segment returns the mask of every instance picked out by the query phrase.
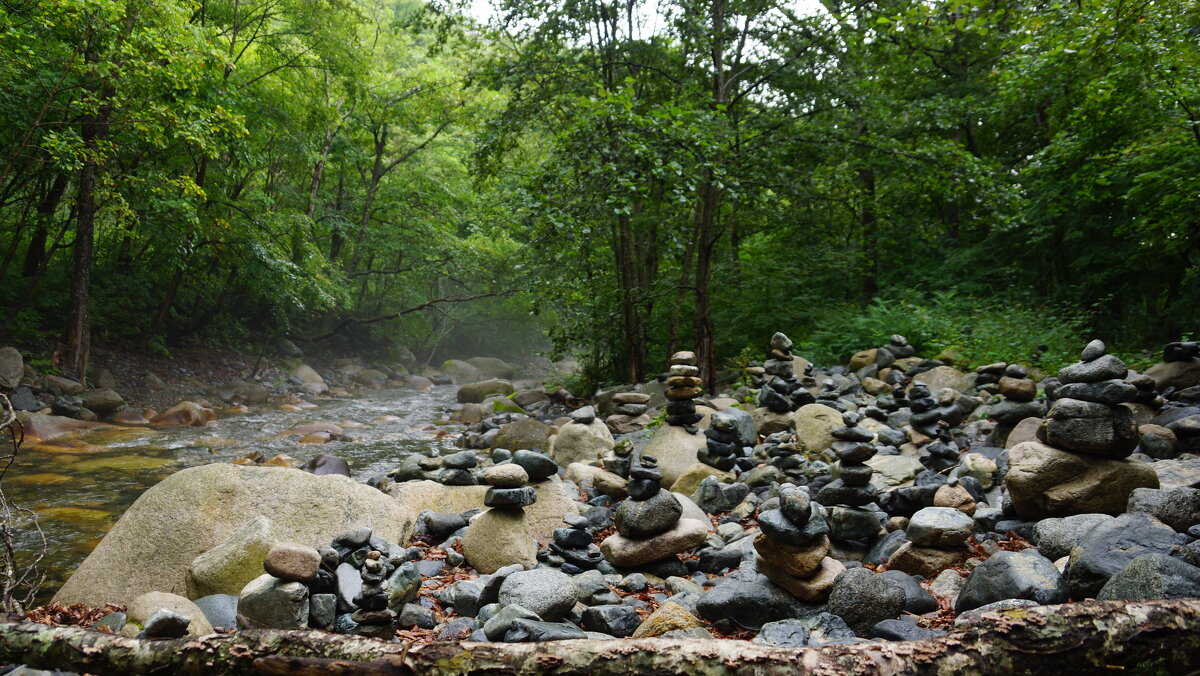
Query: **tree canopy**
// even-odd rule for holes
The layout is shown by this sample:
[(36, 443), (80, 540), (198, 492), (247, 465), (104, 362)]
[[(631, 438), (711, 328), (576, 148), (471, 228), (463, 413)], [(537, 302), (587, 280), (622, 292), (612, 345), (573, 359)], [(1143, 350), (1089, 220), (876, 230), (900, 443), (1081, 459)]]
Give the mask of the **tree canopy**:
[(516, 357), (546, 331), (556, 352), (577, 352), (591, 380), (639, 381), (662, 370), (672, 351), (695, 348), (706, 379), (749, 346), (758, 354), (773, 330), (786, 330), (814, 357), (833, 361), (892, 332), (907, 332), (925, 352), (953, 346), (978, 363), (995, 357), (1063, 359), (1084, 332), (1131, 350), (1200, 333), (1200, 9), (1195, 0), (1085, 0), (1076, 3), (979, 0), (825, 2), (810, 6), (772, 0), (497, 0), (489, 18), (471, 17), (459, 6), (404, 0), (18, 0), (0, 5), (0, 285), (6, 341), (53, 351), (62, 372), (83, 376), (92, 342), (131, 343), (162, 351), (189, 340), (255, 345), (284, 334), (304, 343), (387, 353), (413, 350), (421, 360), (472, 352)]

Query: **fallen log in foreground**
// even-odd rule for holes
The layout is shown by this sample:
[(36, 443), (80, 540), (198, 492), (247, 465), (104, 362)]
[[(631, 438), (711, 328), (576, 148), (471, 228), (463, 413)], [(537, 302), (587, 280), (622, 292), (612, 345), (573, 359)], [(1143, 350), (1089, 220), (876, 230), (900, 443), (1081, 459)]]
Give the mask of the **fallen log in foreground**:
[(66, 669), (100, 676), (135, 674), (227, 675), (244, 674), (427, 674), (432, 675), (473, 673), (614, 675), (658, 673), (719, 674), (729, 673), (790, 674), (801, 670), (816, 674), (868, 674), (1077, 673), (1116, 670), (1125, 673), (1191, 673), (1200, 654), (1200, 599), (1172, 599), (1140, 602), (1109, 601), (1026, 608), (985, 614), (980, 622), (941, 637), (918, 641), (844, 645), (794, 650), (735, 641), (650, 639), (601, 641), (577, 640), (533, 644), (445, 643), (416, 646), (313, 631), (250, 631), (177, 640), (138, 640), (72, 627), (47, 626), (8, 618), (0, 624), (0, 663), (24, 663), (33, 667)]

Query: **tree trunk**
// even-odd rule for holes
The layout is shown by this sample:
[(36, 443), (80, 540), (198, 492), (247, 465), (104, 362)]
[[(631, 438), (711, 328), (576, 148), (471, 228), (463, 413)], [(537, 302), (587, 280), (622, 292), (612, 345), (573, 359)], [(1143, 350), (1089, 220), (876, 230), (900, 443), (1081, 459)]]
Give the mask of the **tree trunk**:
[(705, 183), (701, 190), (699, 225), (697, 231), (694, 293), (695, 297), (694, 320), (694, 349), (704, 386), (711, 390), (716, 387), (715, 343), (711, 310), (710, 283), (713, 252), (717, 240), (715, 220), (719, 197), (719, 189), (710, 171), (706, 173)]
[(36, 213), (36, 221), (34, 233), (27, 249), (22, 268), (22, 277), (27, 279), (36, 276), (45, 264), (46, 248), (51, 222), (67, 186), (67, 174), (58, 173), (44, 197), (38, 202)]
[(1135, 602), (1115, 601), (1024, 608), (986, 614), (977, 623), (937, 638), (905, 642), (862, 643), (802, 649), (780, 648), (741, 641), (648, 639), (595, 641), (577, 640), (537, 643), (436, 643), (418, 646), (312, 631), (253, 631), (175, 640), (138, 640), (72, 627), (55, 627), (19, 621), (0, 622), (0, 662), (107, 675), (166, 673), (183, 675), (298, 674), (585, 674), (592, 676), (658, 673), (718, 674), (733, 673), (776, 674), (817, 673), (830, 675), (957, 674), (1023, 673), (1059, 675), (1065, 673), (1182, 674), (1194, 671), (1194, 657), (1200, 649), (1200, 598)]

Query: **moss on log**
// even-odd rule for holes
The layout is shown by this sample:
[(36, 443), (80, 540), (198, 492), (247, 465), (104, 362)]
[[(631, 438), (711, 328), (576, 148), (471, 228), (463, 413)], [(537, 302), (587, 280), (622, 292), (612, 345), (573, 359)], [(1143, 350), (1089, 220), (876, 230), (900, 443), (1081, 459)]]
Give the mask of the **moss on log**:
[(535, 644), (441, 643), (418, 646), (310, 631), (250, 631), (180, 640), (137, 640), (71, 627), (54, 627), (9, 619), (0, 624), (0, 663), (23, 663), (34, 667), (67, 669), (99, 675), (168, 673), (185, 675), (284, 674), (517, 674), (792, 674), (800, 670), (815, 674), (909, 674), (1060, 673), (1117, 670), (1129, 674), (1189, 673), (1200, 650), (1200, 598), (1138, 602), (1096, 602), (1016, 609), (986, 614), (976, 623), (938, 638), (906, 642), (866, 643), (794, 650), (735, 641), (650, 639), (601, 641), (577, 640)]

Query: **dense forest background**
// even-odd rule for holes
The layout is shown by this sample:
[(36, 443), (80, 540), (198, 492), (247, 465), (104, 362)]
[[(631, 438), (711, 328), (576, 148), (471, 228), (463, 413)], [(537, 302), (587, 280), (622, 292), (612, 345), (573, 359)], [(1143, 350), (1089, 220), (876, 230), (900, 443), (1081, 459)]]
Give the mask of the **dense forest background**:
[(695, 348), (706, 373), (762, 353), (772, 331), (787, 331), (803, 355), (827, 364), (902, 332), (926, 355), (950, 349), (972, 365), (998, 359), (1070, 361), (1085, 337), (1098, 336), (1128, 353), (1200, 334), (1200, 8), (1196, 0), (1095, 0), (1035, 2), (973, 0), (826, 2), (810, 6), (772, 0), (501, 0), (485, 20), (461, 7), (404, 0), (3, 0), (0, 11), (0, 340), (49, 355), (61, 373), (83, 374), (92, 343), (136, 345), (162, 354), (188, 342), (253, 347), (285, 335), (305, 347), (395, 357), (409, 349), (420, 363), (445, 356), (521, 356), (547, 334), (554, 349), (579, 355), (589, 380), (638, 380), (659, 371), (673, 349)]

